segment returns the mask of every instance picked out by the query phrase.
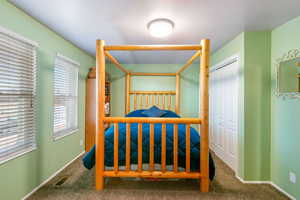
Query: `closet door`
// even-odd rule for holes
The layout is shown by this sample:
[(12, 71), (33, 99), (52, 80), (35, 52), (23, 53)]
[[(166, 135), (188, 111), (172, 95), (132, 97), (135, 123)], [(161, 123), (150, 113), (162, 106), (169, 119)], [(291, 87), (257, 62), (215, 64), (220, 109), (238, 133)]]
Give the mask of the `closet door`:
[(237, 156), (238, 126), (237, 116), (238, 108), (238, 87), (237, 70), (238, 66), (236, 60), (219, 68), (215, 70), (210, 73), (210, 148), (228, 165), (235, 171), (237, 170)]

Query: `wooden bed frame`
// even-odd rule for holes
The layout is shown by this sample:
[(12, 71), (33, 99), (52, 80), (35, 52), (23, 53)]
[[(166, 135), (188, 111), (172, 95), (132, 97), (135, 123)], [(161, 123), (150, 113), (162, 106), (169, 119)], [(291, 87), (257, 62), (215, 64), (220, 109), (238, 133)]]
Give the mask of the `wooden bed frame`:
[[(169, 178), (188, 178), (201, 180), (200, 189), (203, 192), (209, 192), (209, 143), (208, 138), (209, 132), (208, 126), (209, 100), (208, 90), (209, 76), (209, 63), (210, 41), (207, 39), (202, 39), (200, 45), (138, 45), (116, 46), (106, 46), (103, 40), (97, 40), (96, 47), (96, 68), (97, 90), (96, 100), (97, 104), (96, 125), (96, 170), (95, 174), (96, 178), (96, 189), (100, 190), (104, 189), (104, 177), (134, 177)], [(145, 101), (146, 107), (152, 105), (159, 105), (163, 108), (171, 108), (170, 96), (175, 94), (175, 112), (180, 114), (180, 73), (190, 66), (200, 55), (200, 106), (199, 118), (145, 118), (135, 117), (131, 118), (121, 117), (105, 117), (104, 109), (105, 95), (105, 56), (121, 70), (126, 74), (126, 94), (125, 100), (126, 104), (125, 109), (126, 114), (130, 111), (130, 96), (133, 95), (134, 103), (133, 108), (135, 109), (142, 105)], [(125, 69), (108, 51), (152, 51), (154, 50), (184, 50), (192, 50), (197, 51), (177, 73), (133, 73)], [(166, 171), (166, 124), (174, 124), (174, 155), (178, 155), (178, 124), (186, 124), (186, 165), (184, 173), (178, 170), (178, 156), (174, 156), (173, 165), (173, 171)], [(131, 91), (131, 76), (176, 76), (176, 91)], [(200, 172), (190, 172), (190, 126), (197, 123), (201, 128), (200, 161)], [(106, 170), (104, 165), (105, 143), (105, 135), (104, 123), (114, 123), (114, 165), (113, 170)], [(126, 123), (126, 159), (125, 170), (119, 170), (118, 157), (118, 123)], [(131, 170), (130, 155), (130, 125), (133, 123), (138, 123), (138, 165), (137, 170)], [(154, 124), (162, 123), (162, 131), (161, 170), (154, 169)], [(150, 147), (149, 151), (150, 155), (149, 165), (149, 169), (143, 169), (142, 154), (142, 123), (150, 123)], [(162, 99), (162, 104), (155, 100), (155, 95)], [(147, 98), (138, 102), (138, 94), (141, 100), (143, 95)], [(152, 103), (150, 104), (149, 98), (152, 94)]]

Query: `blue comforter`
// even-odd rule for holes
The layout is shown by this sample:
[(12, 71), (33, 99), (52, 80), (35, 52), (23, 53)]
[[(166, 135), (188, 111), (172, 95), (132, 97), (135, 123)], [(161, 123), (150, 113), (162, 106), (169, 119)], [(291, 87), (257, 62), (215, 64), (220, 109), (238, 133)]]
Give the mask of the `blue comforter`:
[[(191, 127), (190, 132), (191, 143), (190, 147), (190, 151), (191, 163), (190, 162), (191, 171), (199, 170), (200, 158), (199, 153), (200, 141), (200, 137), (198, 133), (195, 129)], [(105, 166), (113, 166), (114, 160), (114, 126), (111, 126), (105, 133)], [(185, 168), (185, 134), (186, 126), (183, 124), (178, 124), (178, 166)], [(167, 138), (166, 143), (166, 165), (173, 165), (173, 134), (174, 124), (166, 124), (166, 134)], [(126, 123), (119, 123), (119, 165), (124, 167), (126, 155), (125, 153), (126, 147)], [(131, 123), (131, 164), (137, 164), (138, 158), (138, 145), (138, 123)], [(154, 129), (154, 157), (155, 163), (160, 164), (161, 160), (161, 132), (162, 124), (155, 124)], [(143, 156), (142, 154), (143, 163), (149, 163), (149, 135), (150, 131), (149, 129), (150, 125), (147, 123), (142, 124), (143, 142)], [(83, 163), (86, 168), (91, 169), (95, 164), (95, 146), (83, 157)], [(210, 176), (211, 181), (215, 174), (215, 166), (211, 156), (211, 154), (209, 158)], [(142, 114), (143, 110), (137, 110), (128, 114), (127, 117), (147, 117)], [(166, 114), (161, 117), (180, 117), (171, 111), (166, 111)]]

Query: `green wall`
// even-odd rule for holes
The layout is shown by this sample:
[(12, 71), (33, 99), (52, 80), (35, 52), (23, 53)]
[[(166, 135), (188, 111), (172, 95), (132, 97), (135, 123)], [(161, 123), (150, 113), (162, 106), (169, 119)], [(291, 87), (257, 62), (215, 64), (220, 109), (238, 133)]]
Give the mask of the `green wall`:
[(211, 61), (211, 65), (213, 66), (234, 55), (239, 55), (240, 60), (239, 61), (240, 68), (238, 73), (239, 79), (239, 114), (239, 133), (238, 138), (239, 144), (238, 148), (239, 152), (238, 165), (238, 175), (245, 180), (269, 180), (270, 176), (270, 154), (269, 156), (270, 148), (270, 96), (268, 91), (270, 90), (270, 80), (269, 76), (270, 70), (270, 32), (266, 31), (262, 31), (260, 32), (246, 32), (239, 35), (234, 39), (212, 54)]
[[(276, 96), (276, 60), (280, 58), (290, 50), (300, 48), (300, 17), (299, 17), (273, 30), (272, 32), (271, 67), (271, 78), (272, 82), (271, 95), (271, 166), (271, 180), (276, 184), (292, 195), (297, 199), (300, 199), (300, 180), (299, 182), (300, 174), (300, 144), (299, 146), (300, 138), (300, 99), (284, 99)], [(290, 171), (294, 172), (298, 177), (297, 184), (293, 184), (289, 182), (289, 173)]]
[[(180, 115), (184, 117), (198, 117), (199, 111), (199, 64), (194, 64), (183, 72), (182, 71), (180, 80), (181, 84), (181, 96), (180, 94), (181, 101), (180, 106), (181, 113)], [(112, 64), (107, 64), (107, 70), (111, 76), (112, 82), (112, 116), (124, 116), (125, 106), (125, 79), (124, 74), (116, 69)], [(175, 77), (154, 77), (132, 77), (132, 90), (152, 90), (156, 91), (163, 90), (175, 90)], [(183, 64), (124, 64), (123, 66), (127, 69), (133, 72), (159, 72), (164, 73), (171, 72), (175, 72), (183, 66)], [(131, 105), (133, 104), (133, 100), (131, 98)], [(172, 102), (176, 101), (173, 98)]]
[[(37, 141), (38, 149), (0, 165), (0, 200), (19, 200), (31, 191), (42, 182), (82, 152), (85, 148), (80, 145), (80, 140), (84, 140), (84, 122), (85, 88), (85, 79), (89, 67), (95, 65), (95, 59), (50, 30), (5, 0), (0, 0), (0, 26), (8, 29), (22, 35), (27, 38), (40, 43), (37, 52), (37, 111)], [(57, 141), (53, 141), (52, 137), (53, 101), (52, 88), (54, 59), (57, 52), (58, 52), (73, 59), (81, 64), (79, 72), (79, 120), (79, 131), (69, 136), (63, 138)]]
[(245, 162), (244, 167), (245, 171), (244, 176), (244, 180), (259, 180), (263, 181), (270, 180), (270, 123), (270, 95), (269, 93), (271, 85), (270, 78), (270, 51), (271, 45), (270, 41), (271, 35), (270, 31), (260, 31), (258, 32), (245, 32), (245, 61), (244, 59), (245, 67), (244, 75), (245, 93), (244, 101), (245, 109), (245, 136), (244, 140), (245, 144), (244, 161)]

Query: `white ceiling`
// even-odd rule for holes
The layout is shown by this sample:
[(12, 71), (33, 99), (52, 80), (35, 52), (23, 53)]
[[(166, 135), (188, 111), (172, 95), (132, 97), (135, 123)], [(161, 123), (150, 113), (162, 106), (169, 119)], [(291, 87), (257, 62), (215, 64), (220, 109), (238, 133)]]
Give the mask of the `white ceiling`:
[[(11, 0), (16, 6), (22, 9), (64, 37), (91, 54), (95, 55), (95, 39), (104, 39), (106, 43), (111, 45), (118, 44), (198, 44), (202, 38), (209, 38), (212, 42), (212, 50), (216, 50), (230, 40), (243, 31), (268, 30), (273, 28), (299, 15), (300, 0), (62, 0)], [(112, 53), (121, 63), (184, 63), (193, 52), (114, 52)], [(146, 28), (146, 24), (151, 20), (157, 18), (168, 18), (175, 22), (174, 34), (164, 39), (153, 38), (149, 34)]]

